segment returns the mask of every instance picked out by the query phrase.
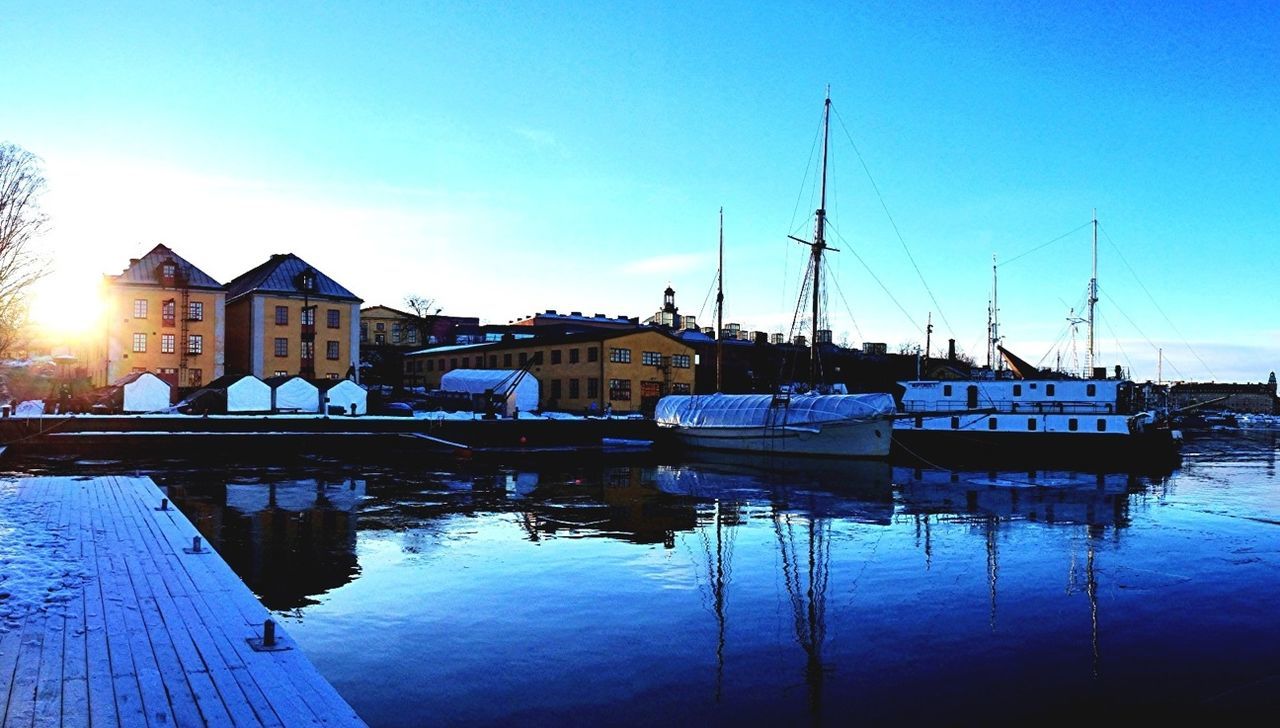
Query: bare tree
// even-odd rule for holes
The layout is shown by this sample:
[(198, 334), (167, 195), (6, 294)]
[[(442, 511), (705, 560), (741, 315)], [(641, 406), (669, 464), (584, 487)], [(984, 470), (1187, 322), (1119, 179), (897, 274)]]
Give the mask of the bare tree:
[(25, 326), (27, 311), (27, 292), (31, 285), (48, 272), (47, 260), (34, 249), (34, 243), (46, 227), (49, 218), (39, 210), (39, 199), (46, 185), (39, 158), (16, 145), (4, 143), (0, 145), (0, 355), (4, 355), (12, 347)]
[(418, 329), (421, 341), (424, 346), (430, 344), (430, 339), (434, 326), (436, 316), (440, 313), (441, 309), (435, 305), (435, 299), (428, 298), (417, 295), (410, 295), (405, 298), (405, 304), (409, 310), (416, 318), (415, 324)]

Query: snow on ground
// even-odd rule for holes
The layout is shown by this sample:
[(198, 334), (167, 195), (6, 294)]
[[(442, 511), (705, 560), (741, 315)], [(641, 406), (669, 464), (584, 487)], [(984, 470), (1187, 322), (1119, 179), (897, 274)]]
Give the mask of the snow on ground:
[(91, 577), (84, 569), (77, 555), (70, 553), (68, 547), (71, 537), (46, 526), (53, 504), (19, 500), (17, 481), (0, 482), (0, 634), (20, 628), (24, 619), (30, 614), (62, 612), (66, 604)]

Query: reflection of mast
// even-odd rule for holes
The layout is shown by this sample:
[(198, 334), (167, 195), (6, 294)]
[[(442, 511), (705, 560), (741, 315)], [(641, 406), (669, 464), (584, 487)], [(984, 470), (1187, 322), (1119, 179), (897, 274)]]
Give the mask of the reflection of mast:
[(996, 624), (998, 571), (998, 543), (996, 538), (997, 532), (996, 525), (999, 520), (995, 517), (990, 517), (987, 522), (986, 540), (987, 560), (987, 571), (990, 600), (989, 624), (990, 628), (994, 633)]
[(721, 503), (717, 499), (714, 514), (714, 546), (705, 528), (700, 530), (707, 559), (708, 578), (711, 594), (712, 609), (717, 623), (717, 641), (716, 656), (717, 664), (715, 697), (718, 704), (720, 700), (723, 680), (727, 608), (727, 588), (731, 579), (731, 565), (735, 530), (725, 528), (726, 514), (721, 511)]
[(821, 703), (824, 673), (821, 650), (825, 637), (825, 599), (829, 575), (829, 554), (828, 537), (830, 526), (826, 520), (820, 522), (811, 515), (807, 520), (807, 562), (803, 575), (797, 552), (791, 514), (782, 514), (774, 510), (773, 520), (780, 547), (784, 580), (791, 598), (795, 631), (798, 642), (806, 654), (805, 678), (809, 686), (811, 718), (816, 725), (821, 722)]
[(1098, 616), (1097, 583), (1095, 568), (1095, 553), (1093, 548), (1092, 539), (1087, 541), (1086, 578), (1086, 592), (1090, 605), (1092, 663), (1093, 675), (1095, 679), (1099, 677), (1100, 657), (1098, 635)]

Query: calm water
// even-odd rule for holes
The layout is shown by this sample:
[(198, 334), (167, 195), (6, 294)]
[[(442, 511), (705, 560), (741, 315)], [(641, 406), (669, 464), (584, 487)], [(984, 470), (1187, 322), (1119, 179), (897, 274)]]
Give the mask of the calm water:
[(293, 468), (145, 466), (270, 608), (338, 690), (372, 726), (531, 724), (545, 725), (760, 724), (996, 724), (1074, 715), (1177, 718), (1280, 705), (1280, 505), (1276, 433), (1237, 432), (1192, 437), (1181, 467), (1169, 475), (1041, 473), (955, 473), (861, 466), (747, 463), (731, 458), (675, 464), (571, 463), (533, 467), (387, 468), (316, 463)]

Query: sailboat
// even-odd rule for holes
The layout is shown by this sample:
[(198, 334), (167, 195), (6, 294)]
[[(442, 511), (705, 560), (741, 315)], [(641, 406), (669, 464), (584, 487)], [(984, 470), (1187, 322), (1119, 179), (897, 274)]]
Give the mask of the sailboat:
[[(810, 248), (810, 270), (813, 278), (808, 282), (812, 311), (810, 347), (811, 360), (809, 390), (802, 394), (782, 390), (771, 394), (726, 394), (719, 391), (719, 375), (716, 393), (708, 395), (667, 395), (658, 402), (655, 415), (658, 426), (671, 430), (687, 447), (720, 450), (839, 457), (885, 458), (889, 455), (895, 402), (890, 394), (824, 394), (818, 384), (820, 291), (823, 253), (830, 248), (825, 242), (828, 133), (831, 101), (829, 93), (824, 103), (821, 196), (815, 215), (814, 240), (794, 239)], [(717, 301), (718, 320), (723, 303), (723, 264), (720, 265)], [(721, 225), (721, 257), (723, 261), (723, 229)], [(724, 334), (717, 328), (717, 343)]]

